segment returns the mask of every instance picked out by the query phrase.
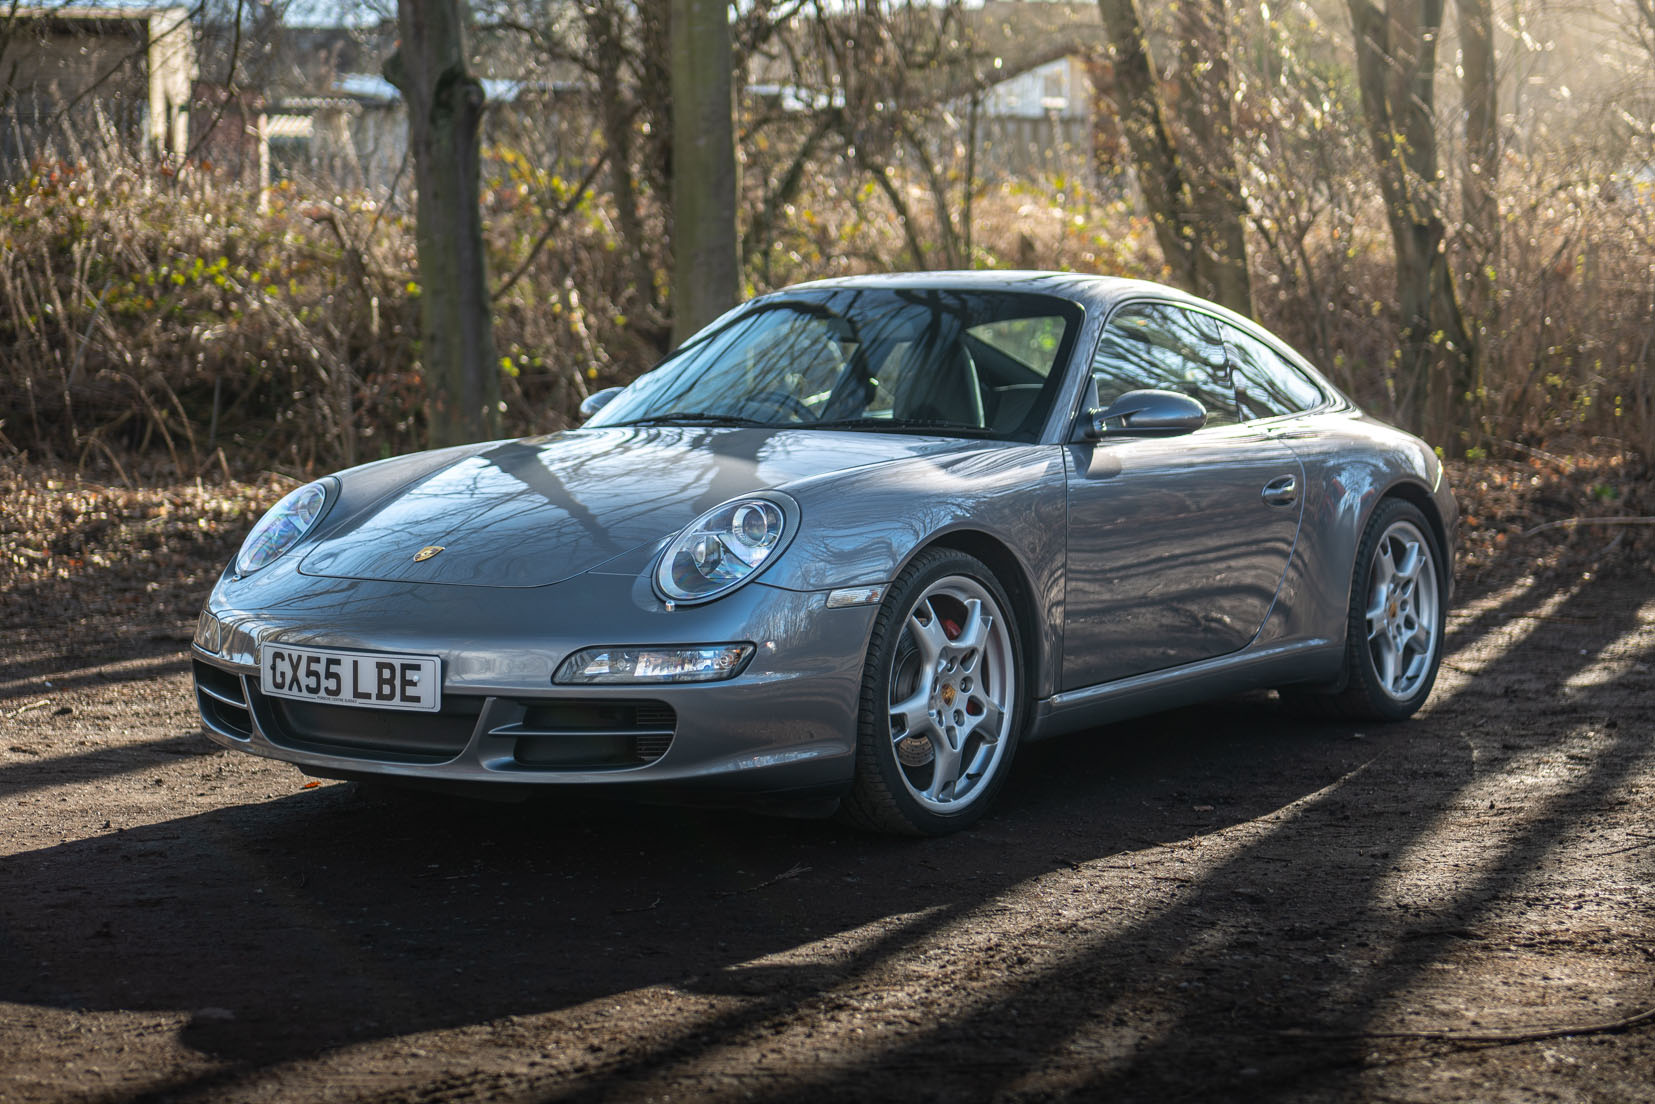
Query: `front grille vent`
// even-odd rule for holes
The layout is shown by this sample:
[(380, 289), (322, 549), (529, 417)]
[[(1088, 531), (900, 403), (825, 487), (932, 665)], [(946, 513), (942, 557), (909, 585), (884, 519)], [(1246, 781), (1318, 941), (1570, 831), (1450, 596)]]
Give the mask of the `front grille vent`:
[(256, 680), (250, 679), (254, 706), (267, 736), (273, 743), (295, 749), (386, 762), (429, 764), (446, 762), (458, 756), (469, 744), (485, 700), (481, 696), (445, 695), (439, 712), (427, 712), (346, 706), (282, 698), (263, 694)]
[(251, 739), (252, 723), (240, 677), (198, 660), (192, 660), (197, 702), (204, 724), (214, 732), (239, 740)]
[(551, 770), (572, 770), (635, 767), (656, 761), (667, 753), (675, 733), (676, 713), (667, 703), (654, 701), (563, 700), (525, 700), (522, 720), (494, 728), (490, 734), (515, 740), (514, 760), (523, 767)]

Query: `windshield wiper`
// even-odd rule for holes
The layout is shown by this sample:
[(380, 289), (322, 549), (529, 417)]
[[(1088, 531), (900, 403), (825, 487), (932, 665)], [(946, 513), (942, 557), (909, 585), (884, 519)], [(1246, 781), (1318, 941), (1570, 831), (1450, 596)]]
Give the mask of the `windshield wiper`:
[(746, 426), (769, 426), (773, 423), (738, 415), (703, 412), (678, 411), (643, 417), (622, 423), (617, 423), (618, 426), (640, 426), (674, 424), (696, 424)]
[(990, 429), (947, 420), (927, 419), (894, 419), (870, 417), (857, 417), (806, 423), (797, 428), (871, 429), (895, 433), (924, 433), (936, 430), (945, 430), (952, 434), (971, 436), (985, 436), (994, 434)]

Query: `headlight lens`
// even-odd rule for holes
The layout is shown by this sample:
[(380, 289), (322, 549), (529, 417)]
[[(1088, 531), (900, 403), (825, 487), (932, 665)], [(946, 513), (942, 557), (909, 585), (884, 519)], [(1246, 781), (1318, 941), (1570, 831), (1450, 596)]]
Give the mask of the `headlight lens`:
[(680, 602), (702, 602), (723, 595), (754, 576), (782, 551), (791, 535), (790, 514), (796, 516), (796, 505), (778, 496), (774, 499), (753, 497), (734, 500), (712, 509), (685, 528), (665, 549), (654, 573), (657, 590), (666, 597)]
[(203, 608), (198, 617), (198, 624), (192, 641), (196, 646), (209, 653), (216, 654), (220, 651), (223, 641), (223, 624), (209, 609)]
[(239, 574), (246, 575), (261, 569), (282, 555), (305, 535), (324, 511), (328, 498), (328, 489), (325, 481), (317, 480), (292, 491), (267, 512), (247, 536), (236, 558), (236, 569)]
[(708, 682), (732, 678), (740, 672), (754, 653), (754, 646), (749, 643), (676, 647), (668, 646), (637, 648), (603, 647), (582, 649), (571, 655), (560, 665), (553, 681), (562, 684), (618, 684)]

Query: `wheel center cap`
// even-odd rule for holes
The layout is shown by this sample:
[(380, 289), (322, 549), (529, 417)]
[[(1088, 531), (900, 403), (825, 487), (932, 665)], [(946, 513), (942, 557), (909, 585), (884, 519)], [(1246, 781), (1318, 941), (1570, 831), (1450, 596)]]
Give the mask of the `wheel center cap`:
[(956, 688), (951, 684), (946, 684), (942, 687), (941, 694), (941, 700), (944, 706), (952, 706), (956, 697)]
[(1393, 600), (1388, 604), (1388, 616), (1393, 619), (1397, 617), (1399, 609), (1398, 603)]

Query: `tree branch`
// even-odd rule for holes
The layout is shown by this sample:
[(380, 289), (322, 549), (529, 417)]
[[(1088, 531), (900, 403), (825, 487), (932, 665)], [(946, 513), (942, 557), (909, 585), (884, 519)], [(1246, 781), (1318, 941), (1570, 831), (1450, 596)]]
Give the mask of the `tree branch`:
[(527, 272), (541, 251), (569, 214), (573, 212), (607, 163), (608, 153), (601, 153), (572, 192), (547, 221), (542, 231), (521, 263), (500, 284), (492, 294), (491, 299), (498, 302)]
[(1277, 1034), (1290, 1037), (1336, 1040), (1349, 1039), (1374, 1040), (1386, 1039), (1432, 1041), (1466, 1045), (1506, 1045), (1565, 1038), (1619, 1033), (1655, 1021), (1655, 1007), (1621, 1019), (1600, 1024), (1565, 1026), (1524, 1031), (1484, 1032), (1437, 1030), (1382, 1032), (1317, 1032), (1294, 1029), (1283, 1030)]

